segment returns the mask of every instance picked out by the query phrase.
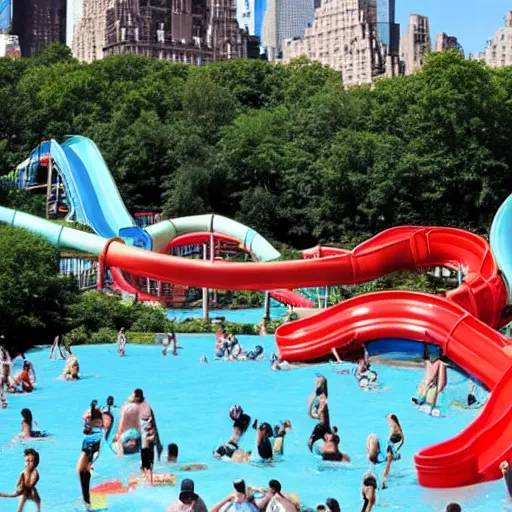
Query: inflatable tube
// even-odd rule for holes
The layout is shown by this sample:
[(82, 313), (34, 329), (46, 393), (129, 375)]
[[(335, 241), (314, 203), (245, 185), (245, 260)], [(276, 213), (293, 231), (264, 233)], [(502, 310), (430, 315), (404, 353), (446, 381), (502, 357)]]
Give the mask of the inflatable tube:
[(107, 495), (124, 494), (130, 491), (129, 487), (125, 487), (120, 480), (114, 480), (112, 481), (108, 481), (93, 487), (90, 491), (91, 494)]
[(121, 434), (111, 445), (115, 453), (119, 453), (122, 450), (125, 455), (134, 454), (140, 452), (141, 444), (141, 437), (139, 432), (135, 429), (128, 429)]
[[(172, 486), (176, 485), (177, 476), (174, 474), (153, 473), (153, 486)], [(138, 487), (140, 485), (148, 485), (147, 481), (144, 476), (138, 475), (129, 477), (128, 486), (131, 489)]]

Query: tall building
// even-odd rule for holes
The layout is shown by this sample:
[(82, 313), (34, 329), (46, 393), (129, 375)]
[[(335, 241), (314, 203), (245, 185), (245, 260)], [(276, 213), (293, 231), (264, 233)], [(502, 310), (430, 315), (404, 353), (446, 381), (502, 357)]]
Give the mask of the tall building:
[(265, 0), (236, 0), (236, 4), (237, 20), (240, 28), (244, 29), (251, 35), (261, 37), (261, 32), (267, 1)]
[(244, 30), (239, 28), (236, 18), (236, 9), (232, 0), (84, 0), (83, 14), (75, 29), (75, 35), (73, 43), (73, 53), (79, 60), (90, 62), (110, 55), (131, 54), (150, 56), (161, 59), (200, 65), (224, 59), (247, 58), (255, 43)]
[(450, 49), (454, 49), (458, 51), (464, 56), (464, 51), (462, 47), (459, 43), (456, 37), (452, 36), (449, 36), (445, 33), (439, 33), (436, 38), (436, 42), (435, 49), (436, 52), (441, 52)]
[(483, 59), (488, 66), (495, 67), (503, 67), (512, 65), (512, 12), (511, 10), (505, 18), (505, 27), (497, 29), (494, 34), (493, 38), (488, 41), (486, 48), (483, 54)]
[(263, 49), (267, 54), (268, 60), (272, 61), (283, 57), (283, 41), (287, 39), (303, 38), (306, 28), (311, 26), (315, 17), (315, 6), (316, 0), (267, 0), (267, 5), (263, 21), (261, 37), (261, 45)]
[(155, 0), (151, 2), (147, 0), (109, 0), (106, 16), (106, 37), (103, 55), (132, 54), (151, 56), (161, 59), (200, 65), (225, 59), (246, 58), (248, 54), (248, 33), (239, 28), (236, 18), (236, 8), (231, 0)]
[(15, 0), (13, 4), (12, 33), (18, 35), (22, 56), (36, 56), (48, 45), (55, 42), (66, 43), (66, 0)]
[(431, 43), (429, 23), (428, 17), (414, 14), (409, 16), (408, 26), (405, 34), (400, 41), (400, 52), (405, 74), (412, 74), (423, 67), (427, 53), (431, 52)]
[(66, 44), (71, 48), (72, 48), (75, 29), (75, 26), (81, 17), (83, 13), (83, 0), (67, 0), (66, 40)]
[[(324, 0), (320, 8), (316, 10), (313, 27), (306, 29), (303, 39), (286, 40), (283, 49), (285, 63), (296, 57), (303, 56), (329, 66), (336, 70), (341, 71), (345, 87), (372, 83), (375, 78), (398, 74), (398, 40), (399, 28), (394, 21), (394, 2), (390, 0), (380, 1), (378, 5), (376, 0)], [(385, 40), (381, 41), (379, 37), (379, 28)], [(380, 7), (386, 10), (379, 12)]]
[(74, 25), (74, 33), (71, 48), (74, 57), (81, 61), (89, 63), (103, 58), (103, 49), (105, 45), (106, 33), (106, 13), (109, 0), (84, 0), (82, 13)]

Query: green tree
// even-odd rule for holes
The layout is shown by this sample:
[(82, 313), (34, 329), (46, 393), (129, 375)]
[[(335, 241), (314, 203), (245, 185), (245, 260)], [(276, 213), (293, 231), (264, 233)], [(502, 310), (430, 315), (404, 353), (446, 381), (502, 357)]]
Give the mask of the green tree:
[(69, 314), (78, 297), (76, 286), (73, 280), (58, 274), (58, 255), (56, 249), (40, 237), (29, 232), (0, 224), (0, 308), (0, 332), (6, 337), (6, 345), (15, 351), (23, 351), (37, 344), (50, 343), (56, 335), (65, 333), (69, 328)]

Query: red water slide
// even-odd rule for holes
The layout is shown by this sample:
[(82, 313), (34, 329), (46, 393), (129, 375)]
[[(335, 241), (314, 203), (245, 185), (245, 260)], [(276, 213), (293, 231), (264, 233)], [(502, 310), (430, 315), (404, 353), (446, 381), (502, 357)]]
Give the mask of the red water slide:
[(302, 360), (302, 355), (305, 351), (313, 358), (319, 358), (329, 354), (334, 345), (340, 351), (351, 350), (365, 342), (377, 339), (395, 337), (428, 342), (440, 346), (447, 357), (478, 379), (492, 391), (491, 396), (479, 417), (455, 438), (422, 450), (415, 457), (419, 483), (428, 487), (452, 487), (468, 485), (500, 477), (499, 462), (512, 456), (512, 359), (503, 352), (503, 348), (510, 345), (509, 339), (469, 314), (457, 305), (443, 297), (412, 292), (390, 291), (364, 295), (341, 303), (312, 317), (284, 325), (278, 329), (277, 340), (282, 358), (291, 361)]
[[(451, 228), (401, 227), (387, 230), (361, 244), (352, 251), (336, 256), (314, 259), (264, 263), (207, 262), (163, 255), (127, 246), (116, 240), (107, 245), (101, 259), (107, 265), (121, 268), (133, 274), (162, 281), (191, 286), (219, 289), (258, 290), (289, 289), (337, 284), (363, 283), (394, 271), (440, 265), (465, 267), (465, 279), (463, 285), (448, 293), (448, 297), (473, 315), (492, 326), (499, 326), (502, 320), (500, 314), (506, 301), (506, 289), (490, 251), (489, 244), (482, 238), (469, 232)], [(307, 360), (309, 355), (305, 352), (302, 359)]]
[(290, 305), (294, 307), (310, 308), (314, 308), (315, 304), (310, 300), (303, 296), (291, 290), (281, 289), (277, 290), (272, 290), (270, 293), (271, 297), (277, 301), (287, 305)]

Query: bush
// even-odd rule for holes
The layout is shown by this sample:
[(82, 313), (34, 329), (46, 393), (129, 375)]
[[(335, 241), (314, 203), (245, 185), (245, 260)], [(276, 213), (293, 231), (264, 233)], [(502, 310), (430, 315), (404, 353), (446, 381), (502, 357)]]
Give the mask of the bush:
[(138, 314), (136, 319), (131, 326), (131, 330), (138, 332), (151, 333), (165, 332), (169, 331), (170, 325), (170, 321), (167, 319), (165, 310), (160, 307), (154, 307), (142, 306), (138, 308)]
[(133, 344), (138, 344), (151, 345), (155, 343), (155, 337), (156, 337), (155, 333), (139, 332), (131, 332), (131, 331), (127, 333), (127, 337), (128, 343)]
[(98, 331), (91, 334), (89, 339), (88, 344), (108, 344), (116, 342), (118, 333), (116, 330), (107, 327), (103, 327)]
[(88, 344), (90, 337), (90, 332), (82, 325), (72, 330), (63, 337), (63, 342), (65, 346), (75, 345), (79, 345)]

